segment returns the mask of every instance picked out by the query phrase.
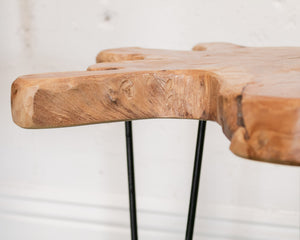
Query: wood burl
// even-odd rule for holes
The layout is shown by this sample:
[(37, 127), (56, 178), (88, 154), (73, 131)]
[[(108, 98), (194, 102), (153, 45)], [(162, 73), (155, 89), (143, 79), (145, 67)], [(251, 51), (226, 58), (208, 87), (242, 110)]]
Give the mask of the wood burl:
[(106, 50), (99, 53), (97, 57), (97, 64), (91, 66), (85, 71), (40, 74), (21, 76), (12, 83), (11, 96), (12, 115), (15, 123), (24, 128), (48, 128), (138, 119), (159, 118), (197, 119), (216, 121), (221, 125), (224, 133), (231, 142), (230, 148), (233, 153), (246, 158), (284, 164), (300, 165), (300, 47), (245, 47), (223, 43), (210, 43), (196, 45), (192, 51), (178, 51), (135, 48), (125, 48)]

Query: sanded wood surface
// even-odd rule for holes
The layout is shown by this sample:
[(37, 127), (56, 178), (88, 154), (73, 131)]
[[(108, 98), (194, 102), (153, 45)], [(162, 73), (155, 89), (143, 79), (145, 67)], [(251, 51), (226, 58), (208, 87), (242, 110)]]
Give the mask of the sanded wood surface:
[(179, 51), (133, 48), (124, 48), (101, 51), (97, 57), (97, 64), (90, 66), (87, 71), (39, 74), (19, 77), (12, 85), (11, 99), (13, 120), (20, 126), (26, 128), (41, 128), (58, 127), (127, 120), (154, 118), (166, 118), (199, 119), (216, 121), (221, 125), (224, 133), (231, 141), (231, 151), (238, 155), (246, 158), (285, 164), (300, 165), (300, 48), (291, 47), (253, 48), (221, 43), (201, 44), (194, 47), (193, 51)]

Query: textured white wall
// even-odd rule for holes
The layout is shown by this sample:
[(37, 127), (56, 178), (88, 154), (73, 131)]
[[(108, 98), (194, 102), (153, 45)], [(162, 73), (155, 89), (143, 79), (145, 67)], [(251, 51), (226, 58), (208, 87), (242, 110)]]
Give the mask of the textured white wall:
[[(60, 0), (0, 0), (0, 75), (1, 136), (0, 141), (0, 239), (10, 240), (27, 239), (33, 240), (46, 239), (129, 239), (129, 223), (124, 128), (124, 123), (116, 123), (67, 128), (42, 130), (24, 130), (13, 124), (10, 115), (10, 84), (18, 75), (41, 72), (76, 70), (83, 70), (95, 61), (95, 56), (101, 49), (126, 46), (188, 50), (198, 42), (223, 41), (252, 46), (300, 45), (300, 4), (298, 0), (229, 0), (225, 1), (217, 0), (90, 0), (82, 1)], [(219, 126), (214, 123), (208, 123), (195, 232), (195, 239), (292, 240), (299, 239), (299, 168), (250, 161), (236, 157), (228, 150), (229, 142), (223, 135)], [(136, 175), (138, 217), (141, 239), (183, 239), (187, 212), (196, 135), (197, 121), (185, 120), (145, 120), (133, 122)]]

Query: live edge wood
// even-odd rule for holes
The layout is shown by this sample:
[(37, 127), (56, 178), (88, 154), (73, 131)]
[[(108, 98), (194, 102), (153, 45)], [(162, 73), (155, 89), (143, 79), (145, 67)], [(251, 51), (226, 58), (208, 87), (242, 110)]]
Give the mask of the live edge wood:
[(283, 47), (271, 48), (261, 48), (245, 47), (222, 43), (211, 43), (194, 46), (194, 51), (178, 51), (135, 48), (124, 48), (101, 51), (97, 57), (98, 64), (90, 66), (87, 71), (75, 72), (51, 73), (21, 76), (13, 83), (11, 93), (12, 116), (15, 123), (24, 128), (48, 128), (117, 121), (153, 118), (170, 118), (210, 120), (218, 122), (222, 127), (224, 133), (231, 142), (230, 148), (233, 153), (246, 158), (284, 164), (300, 165), (300, 48)]

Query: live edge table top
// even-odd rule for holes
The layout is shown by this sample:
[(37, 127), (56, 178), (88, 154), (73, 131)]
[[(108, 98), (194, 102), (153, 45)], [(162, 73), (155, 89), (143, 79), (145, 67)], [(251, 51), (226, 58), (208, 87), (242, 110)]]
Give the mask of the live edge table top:
[(198, 119), (216, 121), (221, 125), (224, 133), (231, 142), (230, 148), (233, 153), (246, 158), (283, 164), (300, 165), (300, 47), (246, 47), (225, 43), (206, 43), (195, 46), (192, 51), (180, 51), (134, 48), (125, 48), (106, 50), (99, 53), (97, 57), (97, 64), (92, 65), (85, 71), (38, 74), (22, 76), (16, 79), (12, 85), (11, 94), (12, 117), (15, 123), (24, 128), (49, 128), (138, 119), (159, 118)]

